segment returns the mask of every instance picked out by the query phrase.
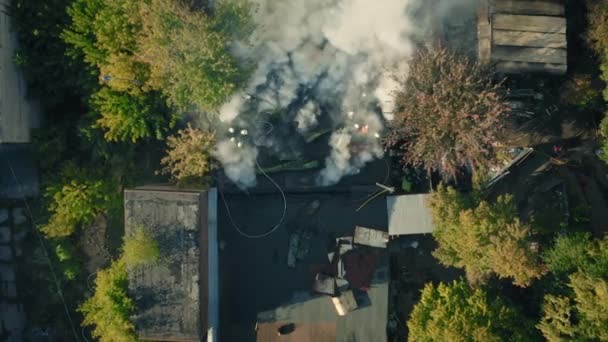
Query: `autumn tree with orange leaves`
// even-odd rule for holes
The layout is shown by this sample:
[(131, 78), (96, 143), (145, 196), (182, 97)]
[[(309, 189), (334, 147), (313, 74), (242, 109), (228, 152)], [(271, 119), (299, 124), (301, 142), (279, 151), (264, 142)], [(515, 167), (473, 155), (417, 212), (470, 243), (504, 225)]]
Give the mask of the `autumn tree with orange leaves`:
[(496, 164), (495, 148), (501, 134), (507, 126), (509, 108), (504, 96), (505, 92), (501, 82), (494, 82), (491, 74), (486, 69), (464, 57), (442, 48), (431, 50), (422, 50), (409, 62), (409, 69), (405, 75), (394, 75), (401, 87), (393, 94), (395, 103), (395, 113), (387, 143), (389, 147), (403, 150), (403, 164), (423, 167), (440, 172), (447, 177), (454, 177), (463, 165), (470, 165), (475, 169), (491, 167)]

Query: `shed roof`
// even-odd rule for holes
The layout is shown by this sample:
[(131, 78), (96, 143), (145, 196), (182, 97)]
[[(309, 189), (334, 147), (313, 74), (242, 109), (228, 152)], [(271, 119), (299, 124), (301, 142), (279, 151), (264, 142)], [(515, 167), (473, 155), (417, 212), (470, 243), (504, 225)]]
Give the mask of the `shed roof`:
[(493, 63), (500, 72), (508, 73), (531, 72), (536, 71), (559, 74), (565, 73), (567, 69), (567, 46), (565, 8), (563, 1), (559, 0), (481, 0), (480, 5), (478, 25), (479, 58), (482, 63)]
[(133, 321), (140, 339), (164, 341), (200, 341), (207, 324), (206, 316), (207, 300), (207, 243), (206, 235), (207, 213), (207, 196), (206, 192), (148, 188), (125, 190), (125, 229), (127, 233), (136, 229), (145, 229), (159, 244), (161, 256), (158, 264), (129, 269), (129, 290), (135, 301), (137, 308), (136, 315)]
[(431, 213), (427, 206), (426, 201), (429, 195), (427, 194), (419, 194), (415, 195), (387, 196), (387, 208), (389, 228), (389, 235), (408, 235), (415, 234), (432, 233), (434, 229)]

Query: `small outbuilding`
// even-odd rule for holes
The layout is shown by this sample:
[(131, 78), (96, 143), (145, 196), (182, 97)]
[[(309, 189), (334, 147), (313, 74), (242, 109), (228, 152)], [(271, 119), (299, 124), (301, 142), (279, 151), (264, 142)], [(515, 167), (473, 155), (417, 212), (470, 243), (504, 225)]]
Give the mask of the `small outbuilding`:
[(146, 186), (130, 190), (125, 190), (125, 229), (127, 234), (137, 229), (143, 229), (158, 242), (161, 256), (159, 263), (129, 269), (129, 292), (136, 305), (136, 313), (133, 320), (138, 337), (142, 340), (163, 341), (216, 341), (218, 337), (219, 319), (218, 296), (217, 199), (217, 191), (213, 189), (207, 191), (178, 189), (168, 186)]
[(410, 195), (387, 196), (388, 233), (390, 236), (421, 234), (432, 233), (434, 229), (431, 213), (427, 204), (428, 194), (416, 194)]
[(478, 17), (478, 52), (480, 62), (494, 64), (498, 72), (509, 73), (542, 72), (563, 75), (567, 70), (567, 46), (565, 8), (563, 0), (481, 0)]

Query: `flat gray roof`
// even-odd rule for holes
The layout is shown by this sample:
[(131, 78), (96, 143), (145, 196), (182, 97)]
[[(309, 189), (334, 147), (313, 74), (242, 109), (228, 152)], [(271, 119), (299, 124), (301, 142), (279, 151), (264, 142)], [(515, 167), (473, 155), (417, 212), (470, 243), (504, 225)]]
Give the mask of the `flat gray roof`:
[(389, 229), (389, 235), (406, 235), (432, 233), (434, 229), (431, 213), (426, 203), (429, 194), (418, 194), (414, 195), (409, 195), (389, 196), (386, 198)]
[(147, 187), (133, 190), (125, 190), (125, 233), (141, 228), (148, 232), (159, 244), (161, 256), (160, 263), (129, 269), (129, 290), (137, 306), (136, 315), (133, 320), (140, 340), (200, 341), (207, 324), (207, 226), (207, 193), (198, 191), (186, 191), (168, 188)]

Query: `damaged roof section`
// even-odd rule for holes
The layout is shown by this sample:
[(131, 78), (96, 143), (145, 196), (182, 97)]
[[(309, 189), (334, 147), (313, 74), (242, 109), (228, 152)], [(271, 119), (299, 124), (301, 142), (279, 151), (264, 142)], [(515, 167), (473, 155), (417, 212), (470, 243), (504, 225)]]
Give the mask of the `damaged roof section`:
[(206, 311), (200, 308), (206, 308), (207, 295), (206, 256), (207, 245), (205, 237), (206, 227), (201, 227), (201, 221), (206, 225), (207, 219), (207, 195), (198, 191), (167, 191), (168, 189), (139, 188), (125, 191), (125, 228), (127, 234), (137, 229), (144, 229), (158, 242), (161, 254), (159, 263), (135, 268), (129, 270), (129, 291), (137, 306), (134, 322), (139, 338), (145, 340), (180, 341), (200, 341), (206, 326)]

